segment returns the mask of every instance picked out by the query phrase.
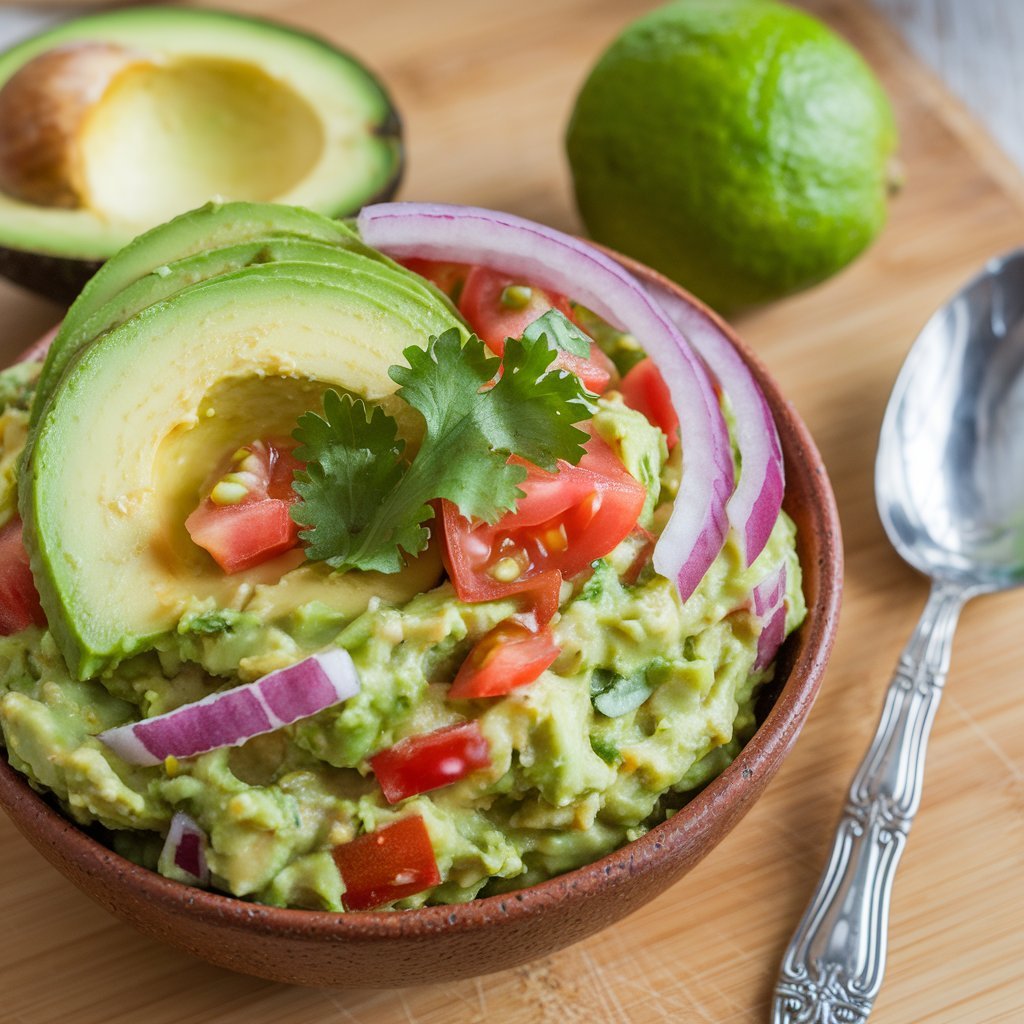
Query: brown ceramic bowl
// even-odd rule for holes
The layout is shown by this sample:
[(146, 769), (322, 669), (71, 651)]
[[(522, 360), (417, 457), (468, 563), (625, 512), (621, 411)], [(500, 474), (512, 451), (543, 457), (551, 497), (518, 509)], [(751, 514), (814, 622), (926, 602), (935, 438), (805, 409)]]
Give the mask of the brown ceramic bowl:
[[(402, 912), (331, 913), (273, 908), (181, 885), (127, 861), (72, 824), (0, 758), (0, 802), (24, 836), (67, 878), (108, 910), (145, 933), (220, 966), (282, 982), (314, 986), (398, 986), (441, 981), (497, 971), (552, 953), (617, 921), (660, 894), (710, 852), (757, 799), (791, 747), (818, 691), (837, 625), (842, 576), (841, 539), (834, 499), (824, 467), (808, 431), (755, 356), (722, 324), (725, 331), (753, 370), (775, 415), (785, 456), (787, 478), (786, 509), (798, 525), (798, 545), (808, 609), (807, 619), (780, 652), (776, 682), (760, 704), (760, 727), (733, 764), (674, 816), (639, 839), (589, 865), (518, 892), (453, 906), (438, 906)], [(668, 281), (625, 258), (621, 261), (645, 280)]]

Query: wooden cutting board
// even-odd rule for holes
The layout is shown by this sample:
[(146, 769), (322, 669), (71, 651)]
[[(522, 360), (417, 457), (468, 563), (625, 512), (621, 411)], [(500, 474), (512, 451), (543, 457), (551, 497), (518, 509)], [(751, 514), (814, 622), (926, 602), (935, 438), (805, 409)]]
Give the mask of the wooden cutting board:
[[(818, 439), (838, 497), (847, 550), (846, 600), (839, 638), (818, 704), (791, 756), (756, 808), (707, 860), (663, 897), (616, 927), (544, 961), (479, 980), (385, 992), (293, 989), (217, 970), (141, 937), (94, 906), (44, 863), (6, 821), (0, 821), (0, 1021), (12, 1024), (308, 1024), (450, 1024), (502, 1024), (691, 1021), (731, 1024), (765, 1021), (779, 957), (816, 881), (850, 777), (873, 731), (884, 686), (925, 599), (926, 585), (891, 553), (875, 514), (872, 489), (874, 447), (887, 394), (904, 354), (928, 314), (991, 255), (1024, 242), (1024, 181), (866, 5), (838, 0), (810, 0), (806, 5), (850, 38), (877, 69), (898, 109), (907, 182), (880, 242), (850, 269), (823, 287), (738, 320), (740, 331), (759, 350)], [(977, 600), (963, 615), (948, 688), (929, 750), (926, 795), (897, 880), (887, 978), (873, 1020), (883, 1024), (961, 1024), (1024, 1021), (1024, 669), (1021, 664), (1024, 593)], [(502, 5), (471, 0), (392, 0), (384, 5), (308, 0), (237, 0), (238, 9), (279, 17), (327, 36), (359, 54), (387, 80), (406, 118), (409, 164), (403, 197), (487, 204), (578, 231), (560, 142), (573, 96), (596, 55), (628, 20), (654, 5), (643, 0), (522, 0)], [(11, 356), (57, 319), (55, 307), (0, 285), (3, 355)]]

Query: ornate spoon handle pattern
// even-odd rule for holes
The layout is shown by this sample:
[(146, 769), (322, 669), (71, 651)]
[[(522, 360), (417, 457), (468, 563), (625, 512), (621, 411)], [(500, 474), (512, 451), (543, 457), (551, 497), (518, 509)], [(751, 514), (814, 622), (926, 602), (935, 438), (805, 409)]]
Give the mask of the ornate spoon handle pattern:
[(926, 745), (947, 675), (954, 631), (968, 591), (959, 585), (936, 581), (916, 629), (903, 652), (887, 692), (884, 708), (874, 739), (853, 780), (825, 871), (784, 955), (773, 1003), (773, 1024), (861, 1024), (867, 1019), (883, 979), (887, 940), (888, 911), (894, 875), (922, 794)]

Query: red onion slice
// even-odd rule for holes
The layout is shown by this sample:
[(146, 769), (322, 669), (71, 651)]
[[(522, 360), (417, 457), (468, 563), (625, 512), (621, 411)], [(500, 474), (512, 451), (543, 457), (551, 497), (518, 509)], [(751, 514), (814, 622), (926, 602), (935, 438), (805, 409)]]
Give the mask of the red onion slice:
[(206, 885), (209, 881), (209, 872), (206, 860), (207, 836), (197, 823), (188, 815), (183, 812), (176, 812), (173, 817), (160, 857), (160, 865), (172, 864), (185, 875), (193, 885)]
[(662, 372), (680, 420), (683, 468), (679, 493), (671, 516), (655, 548), (653, 559), (656, 571), (676, 582), (683, 601), (691, 595), (722, 548), (728, 528), (725, 505), (733, 489), (733, 470), (727, 430), (706, 371), (670, 319), (631, 274), (611, 258), (578, 238), (509, 214), (471, 207), (433, 204), (397, 203), (364, 207), (356, 222), (364, 241), (395, 258), (411, 257), (479, 264), (524, 278), (579, 301), (617, 328), (636, 335)]
[(753, 593), (754, 612), (762, 619), (762, 629), (758, 639), (757, 652), (753, 669), (758, 670), (768, 667), (774, 659), (785, 637), (787, 573), (785, 563), (754, 588)]
[(729, 523), (736, 533), (745, 565), (750, 566), (766, 545), (781, 509), (784, 491), (784, 470), (781, 446), (771, 410), (750, 370), (713, 318), (661, 285), (649, 285), (648, 289), (706, 364), (729, 400), (734, 415), (736, 443), (739, 449), (741, 466), (739, 480), (727, 506)]
[(97, 737), (128, 763), (142, 765), (161, 764), (169, 755), (178, 758), (190, 757), (221, 747), (238, 746), (255, 736), (273, 731), (346, 700), (359, 691), (360, 681), (348, 652), (336, 647), (269, 674), (255, 682), (217, 693), (159, 716), (105, 731)]

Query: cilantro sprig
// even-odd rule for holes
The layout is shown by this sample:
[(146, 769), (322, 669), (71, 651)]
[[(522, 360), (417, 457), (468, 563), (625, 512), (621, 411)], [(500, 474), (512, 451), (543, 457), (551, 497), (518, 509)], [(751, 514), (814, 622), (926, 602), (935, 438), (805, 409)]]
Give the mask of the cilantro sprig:
[(324, 416), (309, 412), (298, 419), (296, 456), (307, 464), (295, 477), (294, 487), (301, 500), (291, 509), (312, 560), (323, 560), (340, 571), (353, 568), (393, 573), (426, 547), (430, 536), (424, 524), (434, 515), (429, 502), (442, 497), (456, 504), (462, 514), (494, 523), (525, 494), (517, 487), (528, 475), (524, 466), (508, 463), (512, 454), (547, 470), (554, 470), (559, 459), (575, 464), (582, 458), (588, 434), (573, 425), (594, 414), (591, 398), (575, 375), (548, 371), (557, 354), (544, 331), (506, 345), (502, 362), (492, 356), (475, 336), (464, 344), (457, 328), (430, 340), (426, 349), (411, 347), (403, 352), (409, 366), (392, 366), (388, 373), (399, 386), (397, 396), (424, 416), (425, 434), (416, 456), (408, 462), (395, 420), (378, 407), (368, 408), (363, 401), (329, 390), (324, 397)]

